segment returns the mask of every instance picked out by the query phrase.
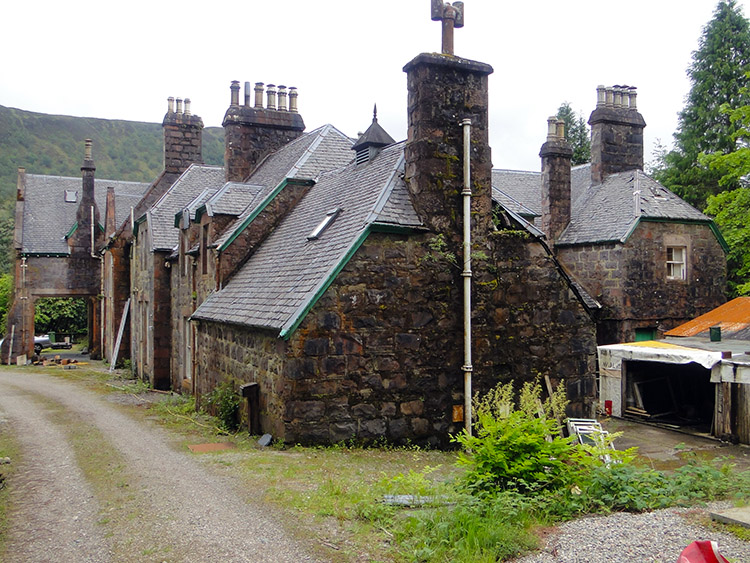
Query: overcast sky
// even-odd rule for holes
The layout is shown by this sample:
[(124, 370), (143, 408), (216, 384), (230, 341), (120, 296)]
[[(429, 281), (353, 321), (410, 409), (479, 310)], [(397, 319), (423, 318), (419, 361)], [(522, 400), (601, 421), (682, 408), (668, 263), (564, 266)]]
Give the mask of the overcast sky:
[[(430, 21), (430, 0), (337, 0), (151, 1), (9, 0), (2, 10), (4, 27), (0, 36), (0, 105), (44, 113), (153, 122), (162, 122), (169, 96), (191, 98), (193, 113), (201, 116), (206, 126), (219, 126), (230, 101), (231, 80), (280, 84), (299, 88), (299, 109), (309, 130), (329, 122), (352, 137), (371, 123), (373, 104), (377, 103), (379, 122), (397, 141), (406, 137), (406, 77), (401, 68), (418, 53), (440, 51), (440, 23)], [(596, 102), (596, 85), (628, 84), (638, 87), (638, 107), (647, 122), (645, 156), (650, 161), (655, 140), (670, 144), (689, 85), (685, 72), (704, 26), (712, 16), (717, 0), (538, 0), (534, 1), (466, 0), (465, 28), (455, 30), (456, 55), (491, 64), (496, 72), (490, 77), (491, 143), (495, 168), (539, 170), (539, 149), (546, 136), (546, 120), (566, 100), (587, 119)], [(750, 1), (740, 0), (746, 16)]]

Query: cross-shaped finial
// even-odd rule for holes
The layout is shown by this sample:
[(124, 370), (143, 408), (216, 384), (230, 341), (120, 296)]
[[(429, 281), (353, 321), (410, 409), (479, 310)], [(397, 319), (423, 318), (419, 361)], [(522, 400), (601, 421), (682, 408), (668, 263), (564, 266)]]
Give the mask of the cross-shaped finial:
[(431, 19), (434, 21), (442, 21), (442, 54), (454, 55), (454, 28), (459, 28), (464, 26), (464, 3), (459, 1), (451, 3), (440, 0), (431, 0)]

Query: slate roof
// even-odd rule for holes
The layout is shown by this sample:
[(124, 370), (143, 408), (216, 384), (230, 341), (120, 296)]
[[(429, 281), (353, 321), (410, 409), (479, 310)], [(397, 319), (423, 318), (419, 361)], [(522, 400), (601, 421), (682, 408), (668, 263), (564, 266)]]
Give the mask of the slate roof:
[[(76, 215), (82, 195), (82, 178), (26, 174), (26, 179), (22, 241), (22, 254), (69, 254), (69, 248), (65, 238), (76, 222)], [(100, 216), (100, 224), (104, 222), (107, 188), (111, 186), (115, 188), (115, 206), (117, 225), (121, 224), (129, 215), (131, 206), (135, 206), (149, 187), (150, 183), (129, 182), (100, 179), (95, 179), (95, 198)], [(76, 202), (65, 202), (65, 190), (77, 192)]]
[(238, 216), (255, 200), (259, 193), (263, 190), (263, 186), (257, 185), (234, 182), (229, 182), (205, 202), (206, 212), (210, 215), (220, 214)]
[[(192, 316), (197, 319), (271, 329), (283, 335), (294, 328), (340, 268), (365, 237), (369, 227), (379, 220), (398, 221), (400, 216), (411, 226), (415, 216), (403, 206), (403, 142), (383, 149), (379, 155), (364, 166), (351, 165), (323, 175), (223, 289), (209, 296)], [(307, 238), (327, 215), (336, 209), (339, 213), (318, 238)]]
[(326, 125), (301, 136), (273, 153), (260, 164), (248, 179), (247, 184), (256, 185), (263, 188), (237, 218), (213, 244), (220, 248), (233, 238), (234, 234), (243, 228), (245, 222), (256, 210), (258, 205), (262, 204), (286, 178), (315, 179), (324, 172), (336, 169), (344, 166), (353, 160), (355, 154), (351, 149), (353, 141), (331, 125)]
[(607, 177), (601, 185), (591, 186), (577, 198), (573, 198), (570, 223), (557, 241), (558, 245), (570, 245), (614, 241), (625, 242), (640, 220), (649, 219), (710, 223), (710, 219), (641, 171), (635, 170), (613, 174)]
[(218, 189), (223, 186), (225, 182), (224, 171), (222, 167), (191, 164), (172, 186), (153, 206), (148, 212), (150, 222), (152, 250), (157, 251), (171, 250), (177, 245), (179, 238), (179, 230), (174, 227), (175, 215), (186, 208), (198, 196), (208, 189)]
[[(590, 164), (571, 168), (571, 222), (557, 241), (557, 245), (570, 245), (620, 241), (625, 242), (640, 220), (663, 220), (711, 223), (710, 218), (701, 213), (640, 170), (627, 171), (608, 176), (601, 185), (592, 186), (590, 180)], [(539, 228), (541, 212), (541, 173), (506, 170), (492, 170), (493, 200), (500, 204), (506, 209), (534, 222)], [(640, 195), (637, 209), (634, 194), (640, 190)]]

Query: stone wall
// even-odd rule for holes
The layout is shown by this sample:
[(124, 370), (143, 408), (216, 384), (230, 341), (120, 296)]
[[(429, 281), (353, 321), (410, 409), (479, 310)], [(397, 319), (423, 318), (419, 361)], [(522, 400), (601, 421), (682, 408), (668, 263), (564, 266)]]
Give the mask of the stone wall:
[[(395, 443), (415, 442), (448, 447), (450, 434), (459, 431), (464, 422), (452, 422), (453, 405), (463, 405), (461, 275), (451, 258), (433, 250), (434, 235), (371, 234), (287, 342), (270, 333), (237, 326), (199, 323), (196, 394), (204, 394), (225, 378), (240, 383), (255, 381), (260, 384), (262, 429), (290, 442), (338, 442), (352, 437), (369, 441), (383, 437)], [(474, 347), (474, 388), (482, 393), (500, 382), (522, 383), (548, 373), (556, 386), (565, 377), (572, 400), (571, 414), (590, 415), (594, 399), (593, 379), (595, 344), (593, 323), (565, 283), (544, 248), (517, 232), (492, 235), (487, 248), (490, 257), (477, 265)]]
[[(726, 266), (724, 253), (711, 229), (706, 225), (642, 221), (624, 245), (609, 244), (559, 248), (560, 259), (573, 274), (604, 307), (599, 316), (600, 326), (599, 345), (635, 340), (635, 328), (650, 328), (668, 330), (718, 306), (725, 301)], [(666, 246), (686, 246), (688, 255), (687, 276), (685, 281), (667, 279)]]

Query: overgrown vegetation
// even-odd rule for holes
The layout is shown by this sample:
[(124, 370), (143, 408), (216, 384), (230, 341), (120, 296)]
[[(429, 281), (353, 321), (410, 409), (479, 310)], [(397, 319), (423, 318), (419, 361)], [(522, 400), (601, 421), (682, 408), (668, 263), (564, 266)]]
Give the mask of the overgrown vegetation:
[[(237, 432), (228, 439), (237, 446), (230, 451), (199, 454), (203, 461), (241, 478), (247, 491), (254, 491), (259, 501), (272, 504), (287, 528), (298, 535), (321, 559), (337, 562), (354, 560), (440, 562), (490, 562), (507, 560), (538, 547), (537, 530), (580, 515), (626, 510), (638, 512), (675, 505), (688, 505), (720, 498), (745, 499), (750, 495), (750, 473), (737, 471), (726, 458), (712, 462), (693, 457), (680, 467), (667, 472), (638, 462), (634, 451), (615, 452), (604, 447), (580, 447), (559, 436), (559, 421), (566, 404), (561, 392), (543, 401), (539, 385), (526, 385), (517, 398), (510, 386), (501, 386), (475, 400), (475, 437), (456, 436), (459, 443), (470, 446), (472, 451), (454, 452), (426, 451), (417, 447), (394, 447), (362, 448), (348, 442), (331, 447), (308, 448), (275, 443), (263, 449), (246, 432)], [(160, 399), (148, 408), (128, 407), (135, 416), (145, 416), (180, 434), (184, 445), (227, 440), (227, 430), (215, 419), (195, 410), (193, 397), (158, 395)], [(109, 376), (82, 370), (56, 371), (59, 376), (89, 383), (99, 390), (137, 392), (126, 385), (111, 386)], [(225, 384), (225, 393), (236, 396), (232, 385)], [(600, 457), (606, 451), (610, 464)]]
[(221, 428), (226, 431), (230, 432), (234, 432), (238, 429), (239, 423), (239, 418), (240, 398), (238, 393), (236, 392), (234, 382), (230, 380), (225, 380), (220, 383), (208, 394), (203, 399), (205, 409), (218, 418)]

